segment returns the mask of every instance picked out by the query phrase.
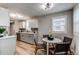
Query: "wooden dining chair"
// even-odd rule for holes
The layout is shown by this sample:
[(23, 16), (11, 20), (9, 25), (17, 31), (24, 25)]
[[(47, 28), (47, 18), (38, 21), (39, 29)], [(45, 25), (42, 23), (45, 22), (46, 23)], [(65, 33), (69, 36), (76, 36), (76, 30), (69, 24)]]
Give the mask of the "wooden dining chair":
[(35, 54), (37, 54), (37, 51), (40, 49), (44, 49), (45, 51), (44, 44), (38, 44), (38, 42), (35, 38), (34, 40), (35, 46)]
[[(47, 50), (47, 42), (44, 42), (43, 40), (44, 49)], [(47, 35), (43, 35), (43, 38), (48, 38), (49, 35), (45, 34)]]
[(49, 52), (54, 55), (63, 55), (64, 53), (64, 55), (68, 54), (68, 51), (70, 47), (70, 43), (58, 43), (57, 45), (56, 43), (55, 49), (50, 49)]
[(43, 38), (48, 38), (49, 35), (43, 35)]
[[(63, 42), (69, 42), (71, 46), (72, 40), (72, 38), (68, 37), (65, 36)], [(71, 55), (72, 53), (71, 49), (70, 48), (69, 51)]]
[(63, 42), (69, 42), (71, 45), (72, 41), (72, 38), (66, 37), (65, 35)]

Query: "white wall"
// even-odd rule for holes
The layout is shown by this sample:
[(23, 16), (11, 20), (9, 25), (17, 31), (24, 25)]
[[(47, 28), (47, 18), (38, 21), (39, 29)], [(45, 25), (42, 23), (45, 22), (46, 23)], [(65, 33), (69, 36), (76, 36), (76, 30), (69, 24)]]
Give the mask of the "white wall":
[(6, 32), (7, 30), (9, 35), (9, 30), (10, 22), (9, 11), (7, 9), (1, 8), (0, 9), (0, 26), (5, 26), (6, 28)]
[(74, 43), (73, 45), (75, 49), (76, 47), (75, 51), (76, 53), (74, 54), (79, 54), (79, 4), (75, 6), (73, 12), (73, 25), (74, 23), (73, 30), (74, 28), (73, 32), (74, 36), (73, 35), (74, 40), (73, 44)]
[(10, 26), (10, 22), (9, 11), (6, 9), (0, 8), (0, 26)]
[(48, 34), (49, 29), (52, 29), (52, 19), (55, 17), (63, 16), (66, 15), (67, 17), (67, 34), (71, 36), (72, 36), (72, 31), (73, 33), (72, 26), (73, 21), (71, 20), (73, 20), (72, 17), (72, 11), (65, 11), (67, 12), (62, 12), (49, 15), (45, 17), (46, 16), (39, 18), (39, 22), (38, 20), (39, 24), (38, 22), (39, 26), (39, 31), (43, 34)]

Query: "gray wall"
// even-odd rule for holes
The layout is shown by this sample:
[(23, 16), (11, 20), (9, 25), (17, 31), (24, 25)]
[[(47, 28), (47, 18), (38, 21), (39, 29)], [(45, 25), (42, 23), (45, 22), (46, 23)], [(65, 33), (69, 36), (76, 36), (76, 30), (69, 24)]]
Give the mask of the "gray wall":
[[(74, 35), (73, 34), (73, 29), (72, 31), (73, 27), (73, 15), (72, 10), (68, 11), (62, 12), (51, 14), (52, 15), (43, 16), (39, 18), (38, 23), (39, 27), (38, 25), (39, 29), (39, 30), (43, 36), (43, 34), (48, 34), (50, 28), (51, 30), (52, 27), (52, 20), (55, 16), (56, 17), (67, 15), (67, 33), (62, 33), (67, 35), (70, 36)], [(56, 33), (55, 32), (55, 34), (56, 34)], [(61, 34), (61, 33), (60, 32), (60, 34)]]

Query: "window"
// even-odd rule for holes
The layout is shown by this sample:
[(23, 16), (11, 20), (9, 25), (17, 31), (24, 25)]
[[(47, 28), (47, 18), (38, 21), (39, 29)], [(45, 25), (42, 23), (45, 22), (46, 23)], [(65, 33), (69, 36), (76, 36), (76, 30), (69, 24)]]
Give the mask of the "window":
[(74, 21), (74, 32), (79, 33), (79, 19), (75, 20)]
[(53, 24), (52, 30), (58, 32), (66, 32), (66, 17), (57, 17), (59, 18), (54, 18), (52, 21), (52, 26)]

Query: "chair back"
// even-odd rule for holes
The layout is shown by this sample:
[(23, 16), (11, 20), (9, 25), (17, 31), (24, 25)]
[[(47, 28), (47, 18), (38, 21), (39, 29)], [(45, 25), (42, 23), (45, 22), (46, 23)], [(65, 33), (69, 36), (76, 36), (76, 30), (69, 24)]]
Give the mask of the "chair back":
[(70, 44), (69, 43), (65, 43), (63, 44), (57, 44), (55, 49), (54, 54), (60, 54), (67, 53), (70, 47)]
[(43, 38), (48, 38), (50, 36), (48, 35), (43, 35)]
[(34, 43), (37, 47), (38, 41), (38, 37), (35, 33), (33, 39), (34, 41)]
[(66, 37), (65, 36), (63, 42), (69, 42), (71, 45), (72, 39), (73, 38)]
[(35, 38), (34, 41), (34, 42), (37, 47), (37, 42)]

